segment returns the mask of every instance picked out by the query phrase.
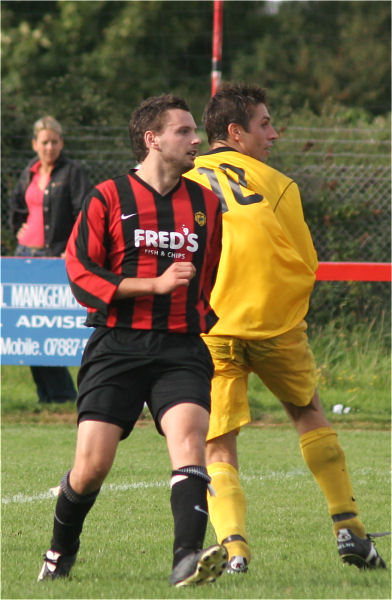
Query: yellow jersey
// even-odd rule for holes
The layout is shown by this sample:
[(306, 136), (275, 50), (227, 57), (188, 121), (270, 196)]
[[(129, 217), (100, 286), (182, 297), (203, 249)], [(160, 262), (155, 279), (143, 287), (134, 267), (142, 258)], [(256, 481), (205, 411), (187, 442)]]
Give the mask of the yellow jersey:
[(262, 162), (227, 147), (222, 147), (195, 158), (195, 168), (183, 175), (211, 189), (220, 197), (223, 213), (223, 228), (222, 251), (216, 282), (211, 295), (211, 304), (219, 319), (208, 334), (230, 336), (248, 339), (264, 339), (276, 336), (295, 327), (306, 315), (318, 265), (316, 253), (308, 227), (304, 219), (302, 204), (298, 187), (293, 180)]

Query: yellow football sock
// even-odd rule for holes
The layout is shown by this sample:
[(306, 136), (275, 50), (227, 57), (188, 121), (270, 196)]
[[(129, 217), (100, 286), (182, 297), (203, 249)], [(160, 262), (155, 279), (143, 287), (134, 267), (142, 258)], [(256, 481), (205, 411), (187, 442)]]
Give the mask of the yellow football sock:
[(305, 461), (324, 494), (328, 504), (328, 509), (331, 516), (347, 513), (351, 513), (355, 516), (332, 523), (336, 535), (339, 528), (348, 527), (359, 537), (366, 538), (364, 525), (357, 515), (358, 511), (353, 492), (343, 450), (338, 442), (336, 433), (331, 427), (321, 427), (306, 433), (300, 436), (300, 448)]
[[(211, 478), (211, 484), (216, 496), (208, 495), (208, 504), (210, 519), (213, 526), (219, 543), (231, 536), (235, 535), (239, 535), (246, 540), (245, 514), (246, 514), (246, 500), (240, 483), (238, 471), (232, 465), (222, 462), (211, 463), (207, 468), (208, 472)], [(239, 540), (234, 540), (225, 544), (229, 554), (229, 559), (235, 555), (245, 557), (249, 564), (250, 558), (250, 550), (248, 545), (245, 541)]]

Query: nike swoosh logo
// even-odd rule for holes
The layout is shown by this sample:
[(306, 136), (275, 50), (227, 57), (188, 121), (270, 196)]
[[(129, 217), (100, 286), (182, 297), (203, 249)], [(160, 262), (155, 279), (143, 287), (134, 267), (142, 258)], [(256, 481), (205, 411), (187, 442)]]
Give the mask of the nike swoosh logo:
[(194, 508), (195, 510), (203, 513), (207, 515), (208, 517), (208, 512), (201, 508), (200, 505), (195, 505)]
[(131, 213), (133, 214), (125, 215), (126, 214), (121, 214), (121, 219), (124, 220), (128, 219), (137, 215), (137, 213)]

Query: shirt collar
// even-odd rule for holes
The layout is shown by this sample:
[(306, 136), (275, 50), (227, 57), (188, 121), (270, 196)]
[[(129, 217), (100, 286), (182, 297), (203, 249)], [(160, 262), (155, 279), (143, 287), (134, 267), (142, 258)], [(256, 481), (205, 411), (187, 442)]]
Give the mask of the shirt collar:
[(30, 171), (35, 174), (39, 172), (39, 169), (41, 165), (41, 161), (39, 160), (33, 164), (30, 168)]
[(222, 146), (211, 150), (206, 153), (207, 155), (224, 152), (227, 151), (232, 151), (236, 152), (238, 151), (229, 146)]

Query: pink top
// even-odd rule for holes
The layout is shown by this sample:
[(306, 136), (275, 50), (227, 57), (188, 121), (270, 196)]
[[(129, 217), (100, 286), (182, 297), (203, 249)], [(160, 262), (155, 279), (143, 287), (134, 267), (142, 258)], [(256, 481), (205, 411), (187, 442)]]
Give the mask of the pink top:
[[(44, 191), (40, 189), (39, 184), (40, 175), (39, 172), (40, 160), (38, 162), (34, 164), (31, 170), (34, 174), (30, 184), (27, 189), (25, 195), (26, 203), (29, 211), (23, 234), (18, 240), (19, 244), (31, 247), (44, 247), (44, 226), (43, 209)], [(49, 174), (45, 183), (46, 188), (50, 178)]]

